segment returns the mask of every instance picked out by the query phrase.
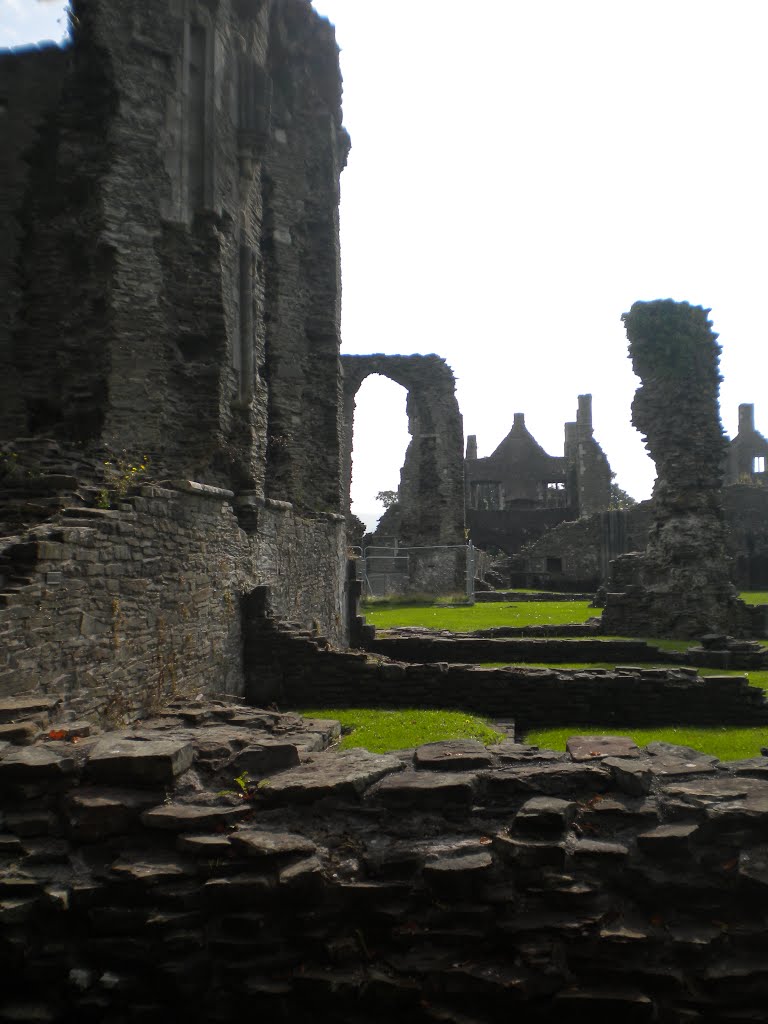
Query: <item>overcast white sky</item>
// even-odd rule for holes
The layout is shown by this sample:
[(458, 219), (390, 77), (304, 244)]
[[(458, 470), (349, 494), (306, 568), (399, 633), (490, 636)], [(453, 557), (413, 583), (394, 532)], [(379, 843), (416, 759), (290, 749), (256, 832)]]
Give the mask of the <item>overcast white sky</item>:
[[(574, 418), (578, 393), (592, 392), (595, 431), (622, 486), (639, 499), (649, 495), (654, 471), (629, 420), (634, 387), (620, 315), (637, 299), (673, 298), (707, 306), (723, 347), (721, 405), (725, 431), (735, 434), (738, 402), (755, 402), (757, 426), (768, 435), (768, 348), (761, 302), (768, 277), (768, 146), (766, 142), (768, 4), (761, 0), (371, 0), (314, 0), (315, 7), (336, 25), (344, 79), (344, 111), (353, 146), (342, 180), (343, 352), (440, 353), (453, 368), (466, 432), (478, 434), (479, 455), (491, 454), (521, 410), (532, 433), (551, 454), (562, 453), (563, 422)], [(354, 496), (357, 514), (373, 511), (376, 490), (396, 488), (407, 437), (402, 389), (370, 381), (361, 389), (356, 428)], [(62, 35), (60, 0), (0, 0), (0, 45)]]

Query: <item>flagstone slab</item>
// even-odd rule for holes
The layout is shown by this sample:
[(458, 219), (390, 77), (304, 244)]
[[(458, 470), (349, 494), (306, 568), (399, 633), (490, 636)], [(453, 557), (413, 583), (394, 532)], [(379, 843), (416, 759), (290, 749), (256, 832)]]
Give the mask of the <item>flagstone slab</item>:
[(606, 735), (577, 735), (569, 738), (566, 742), (566, 748), (574, 762), (581, 762), (610, 757), (619, 757), (624, 758), (639, 757), (641, 753), (639, 748), (630, 737)]
[(99, 740), (92, 749), (87, 767), (89, 778), (94, 782), (144, 785), (169, 784), (179, 775), (191, 766), (195, 750), (187, 739), (171, 738), (158, 738), (148, 733), (118, 733)]
[(386, 775), (403, 770), (404, 765), (398, 758), (388, 755), (372, 754), (360, 747), (340, 752), (324, 752), (313, 755), (311, 761), (265, 779), (259, 784), (259, 794), (269, 804), (296, 803), (308, 803), (329, 797), (357, 800), (371, 786)]

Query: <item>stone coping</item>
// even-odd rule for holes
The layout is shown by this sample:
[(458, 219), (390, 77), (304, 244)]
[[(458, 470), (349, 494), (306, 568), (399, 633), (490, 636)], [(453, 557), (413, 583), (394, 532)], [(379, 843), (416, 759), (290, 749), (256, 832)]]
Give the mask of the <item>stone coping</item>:
[(175, 490), (201, 497), (207, 497), (219, 500), (231, 501), (234, 497), (234, 492), (228, 489), (218, 487), (191, 480), (181, 479), (174, 479), (169, 482), (172, 488)]

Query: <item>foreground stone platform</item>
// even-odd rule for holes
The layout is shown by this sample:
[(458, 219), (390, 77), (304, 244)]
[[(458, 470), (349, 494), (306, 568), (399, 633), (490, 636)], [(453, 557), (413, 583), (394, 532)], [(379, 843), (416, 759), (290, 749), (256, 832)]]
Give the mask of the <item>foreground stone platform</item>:
[(35, 741), (4, 742), (0, 751), (0, 921), (0, 956), (6, 972), (0, 999), (0, 1021), (230, 1021), (244, 1016), (287, 1021), (548, 1021), (552, 1020), (707, 1021), (761, 1020), (768, 993), (765, 941), (768, 887), (768, 757), (726, 764), (687, 748), (658, 743), (641, 750), (625, 737), (575, 736), (563, 754), (508, 740), (486, 749), (474, 741), (434, 743), (385, 755), (327, 749), (340, 732), (338, 725), (221, 700), (175, 706), (134, 728), (106, 734), (49, 723)]

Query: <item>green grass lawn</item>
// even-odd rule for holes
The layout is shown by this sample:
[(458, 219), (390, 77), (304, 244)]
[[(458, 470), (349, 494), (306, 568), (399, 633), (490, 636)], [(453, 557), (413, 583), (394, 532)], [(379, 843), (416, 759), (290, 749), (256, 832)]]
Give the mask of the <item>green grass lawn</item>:
[[(413, 709), (388, 710), (384, 709), (325, 708), (301, 710), (303, 716), (336, 719), (346, 728), (339, 749), (362, 747), (374, 753), (381, 753), (418, 746), (425, 743), (451, 739), (476, 739), (487, 745), (505, 739), (504, 735), (493, 730), (486, 720), (463, 712)], [(525, 742), (537, 745), (544, 749), (565, 750), (567, 738), (576, 735), (629, 735), (641, 748), (654, 740), (692, 747), (726, 761), (759, 756), (761, 747), (768, 746), (768, 727), (702, 728), (682, 726), (641, 729), (630, 726), (564, 726), (554, 729), (533, 730), (525, 736)]]
[(381, 630), (403, 626), (421, 626), (436, 629), (464, 632), (500, 626), (519, 626), (549, 624), (565, 624), (584, 623), (588, 618), (600, 615), (600, 609), (591, 608), (586, 601), (579, 602), (568, 601), (562, 602), (481, 603), (474, 605), (441, 606), (436, 604), (364, 605), (362, 609), (368, 623)]
[(621, 735), (630, 736), (638, 746), (642, 747), (653, 741), (661, 741), (687, 746), (717, 757), (723, 761), (737, 760), (759, 756), (761, 747), (768, 747), (768, 727), (697, 728), (684, 726), (647, 729), (616, 726), (574, 727), (565, 726), (556, 729), (536, 730), (527, 734), (524, 741), (544, 748), (555, 750), (565, 750), (566, 739), (575, 735)]
[(341, 738), (340, 749), (362, 747), (374, 753), (380, 753), (418, 746), (425, 743), (453, 739), (476, 739), (487, 745), (500, 741), (505, 736), (493, 730), (485, 720), (464, 712), (415, 709), (324, 709), (300, 710), (305, 717), (338, 720), (346, 730), (352, 730)]
[(738, 596), (748, 604), (754, 605), (761, 604), (768, 604), (768, 591), (764, 592), (755, 591), (757, 592), (743, 592)]

